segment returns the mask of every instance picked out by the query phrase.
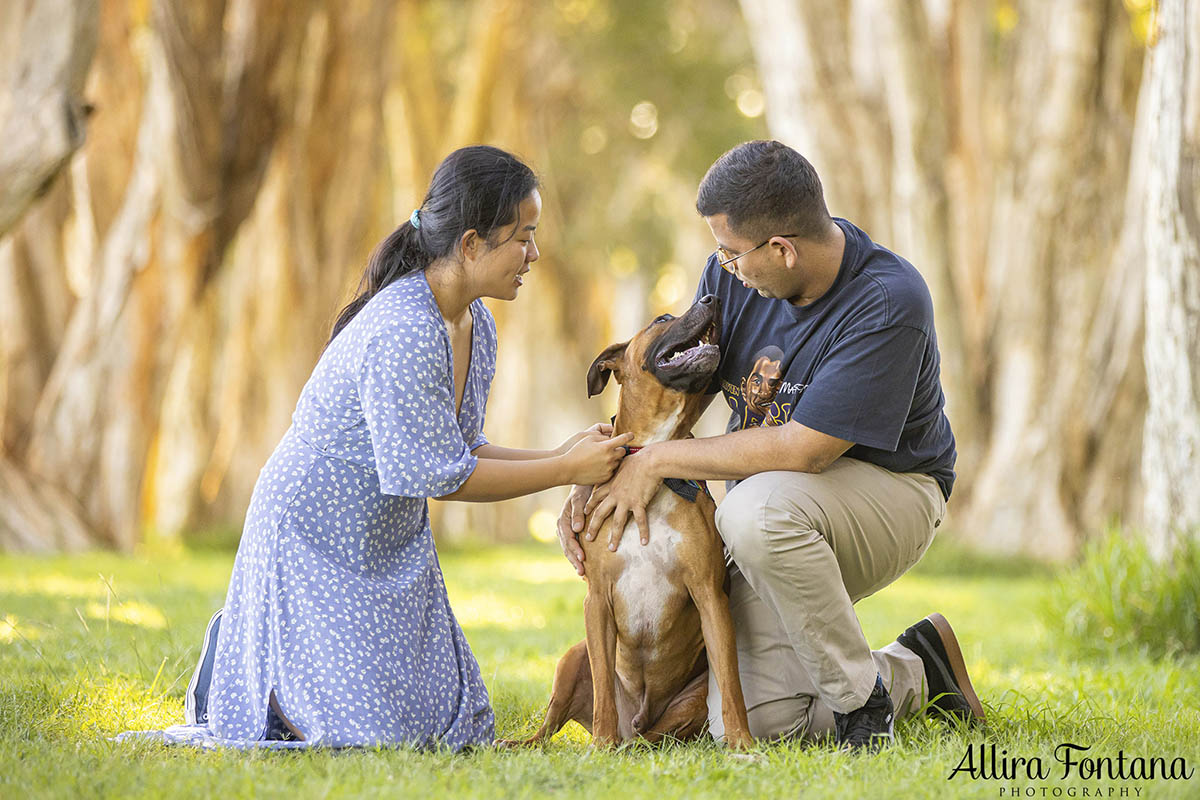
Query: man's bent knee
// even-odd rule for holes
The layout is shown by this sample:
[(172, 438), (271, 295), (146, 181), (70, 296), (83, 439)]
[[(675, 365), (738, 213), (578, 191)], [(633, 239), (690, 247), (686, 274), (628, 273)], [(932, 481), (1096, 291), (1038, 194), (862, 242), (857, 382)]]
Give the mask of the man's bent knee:
[[(778, 524), (778, 515), (771, 512), (773, 508), (772, 504), (781, 501), (777, 490), (781, 480), (803, 482), (808, 476), (803, 473), (771, 471), (750, 476), (729, 491), (717, 510), (715, 519), (718, 530), (727, 548), (739, 564), (753, 563), (769, 556), (769, 549), (767, 545), (769, 521), (774, 518)], [(787, 515), (794, 516), (794, 509)]]
[(761, 482), (755, 481), (753, 476), (741, 482), (728, 493), (716, 510), (715, 519), (719, 534), (736, 562), (753, 561), (765, 553), (765, 546), (763, 526), (763, 509), (770, 496), (770, 487)]
[[(809, 516), (804, 500), (816, 496), (808, 484), (817, 477), (806, 473), (770, 471), (749, 477), (730, 490), (716, 511), (717, 528), (728, 549), (740, 563), (739, 550), (747, 560), (766, 553), (766, 541), (770, 526), (778, 527), (785, 519), (789, 522), (785, 527), (799, 529), (813, 527), (805, 521)], [(786, 482), (788, 491), (779, 492), (781, 482)], [(787, 508), (774, 508), (782, 503)]]

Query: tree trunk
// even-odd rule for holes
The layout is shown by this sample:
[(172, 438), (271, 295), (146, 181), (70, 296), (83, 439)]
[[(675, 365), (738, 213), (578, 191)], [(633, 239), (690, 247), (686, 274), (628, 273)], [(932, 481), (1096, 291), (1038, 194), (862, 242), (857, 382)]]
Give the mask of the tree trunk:
[(1150, 126), (1150, 166), (1146, 181), (1146, 315), (1145, 362), (1149, 400), (1145, 429), (1142, 468), (1145, 496), (1144, 531), (1155, 555), (1167, 559), (1180, 539), (1200, 536), (1200, 4), (1192, 0), (1161, 0), (1158, 13), (1158, 41), (1151, 50), (1144, 106)]
[(67, 324), (65, 339), (38, 399), (26, 462), (35, 480), (51, 484), (77, 499), (89, 524), (100, 538), (128, 548), (138, 539), (143, 517), (142, 494), (146, 462), (155, 439), (164, 386), (183, 332), (204, 322), (192, 322), (228, 246), (254, 200), (281, 111), (291, 98), (276, 72), (281, 53), (296, 56), (295, 30), (304, 28), (304, 8), (274, 0), (199, 3), (163, 1), (154, 6), (148, 73), (132, 169), (117, 211), (99, 247), (94, 277)]
[[(405, 3), (393, 12), (388, 2), (365, 0), (318, 9), (303, 34), (305, 60), (295, 66), (293, 114), (282, 125), (257, 205), (221, 271), (224, 280), (214, 288), (224, 306), (211, 306), (211, 320), (232, 305), (232, 321), (221, 325), (199, 319), (174, 365), (164, 404), (161, 431), (149, 469), (154, 481), (146, 488), (146, 511), (157, 536), (170, 539), (185, 531), (241, 518), (257, 473), (289, 423), (296, 399), (320, 354), (336, 311), (355, 286), (371, 250), (418, 202), (437, 159), (455, 145), (494, 138), (493, 110), (505, 107), (496, 87), (516, 71), (501, 69), (500, 63), (514, 64), (510, 45), (502, 45), (521, 7), (514, 1), (479, 3), (456, 91), (443, 92), (426, 46), (436, 21), (424, 19), (417, 4)], [(437, 533), (481, 529), (480, 508), (456, 504), (433, 508)], [(391, 108), (409, 126), (398, 134), (387, 122), (389, 82), (402, 87)]]
[[(771, 130), (810, 157), (824, 181), (832, 212), (846, 216), (920, 268), (933, 293), (949, 415), (959, 443), (954, 526), (965, 538), (986, 548), (1062, 558), (1072, 554), (1084, 530), (1130, 508), (1137, 487), (1111, 467), (1136, 463), (1139, 442), (1127, 433), (1140, 415), (1140, 382), (1135, 373), (1140, 315), (1117, 303), (1118, 327), (1094, 314), (1117, 298), (1107, 289), (1129, 264), (1115, 259), (1122, 209), (1111, 198), (1125, 196), (1140, 51), (1133, 42), (1125, 12), (1117, 0), (1020, 3), (1014, 30), (999, 30), (975, 2), (955, 0), (945, 7), (914, 0), (865, 0), (843, 5), (777, 0), (742, 0), (765, 86)], [(1127, 426), (1111, 426), (1114, 414)]]
[(36, 0), (0, 4), (0, 139), (5, 145), (0, 150), (0, 237), (10, 229), (35, 199), (42, 194), (84, 140), (87, 106), (81, 94), (96, 45), (99, 16), (97, 0)]

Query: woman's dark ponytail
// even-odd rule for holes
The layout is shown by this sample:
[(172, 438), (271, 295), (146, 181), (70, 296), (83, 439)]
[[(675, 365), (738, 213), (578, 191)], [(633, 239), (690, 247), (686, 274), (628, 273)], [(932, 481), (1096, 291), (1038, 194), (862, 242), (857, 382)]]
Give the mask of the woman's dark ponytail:
[(379, 290), (406, 273), (425, 268), (433, 259), (422, 250), (419, 239), (419, 231), (411, 223), (406, 221), (381, 242), (374, 251), (360, 280), (353, 299), (343, 308), (333, 326), (327, 346)]
[(452, 254), (464, 233), (472, 229), (490, 242), (495, 230), (516, 221), (520, 203), (538, 187), (537, 177), (530, 168), (513, 155), (491, 146), (471, 146), (454, 151), (439, 164), (420, 208), (377, 246), (356, 289), (355, 297), (339, 312), (326, 347), (369, 301), (382, 289), (406, 273), (425, 269), (434, 261)]

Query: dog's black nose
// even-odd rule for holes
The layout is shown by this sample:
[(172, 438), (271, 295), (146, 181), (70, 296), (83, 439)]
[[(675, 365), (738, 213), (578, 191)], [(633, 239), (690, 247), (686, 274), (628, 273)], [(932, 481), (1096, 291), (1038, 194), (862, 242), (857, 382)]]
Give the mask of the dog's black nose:
[(717, 297), (712, 294), (708, 294), (701, 298), (698, 303), (702, 305), (711, 305), (717, 302)]

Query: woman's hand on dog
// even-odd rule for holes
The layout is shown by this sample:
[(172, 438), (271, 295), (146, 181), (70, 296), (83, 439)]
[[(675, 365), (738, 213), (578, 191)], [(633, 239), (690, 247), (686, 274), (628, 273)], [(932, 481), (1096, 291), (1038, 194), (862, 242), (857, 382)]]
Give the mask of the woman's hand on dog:
[(584, 552), (578, 540), (578, 534), (583, 531), (585, 522), (584, 509), (593, 487), (588, 485), (575, 485), (568, 495), (557, 523), (557, 532), (564, 555), (581, 578), (585, 574), (584, 561)]
[(583, 485), (592, 485), (604, 483), (610, 479), (627, 453), (625, 446), (632, 440), (632, 433), (626, 433), (612, 438), (595, 428), (584, 432), (565, 454), (560, 456), (564, 470), (564, 483)]
[(588, 436), (593, 433), (599, 433), (605, 436), (611, 436), (613, 431), (613, 424), (601, 422), (590, 427), (571, 436), (552, 452), (555, 455), (564, 455), (570, 451), (574, 445)]

